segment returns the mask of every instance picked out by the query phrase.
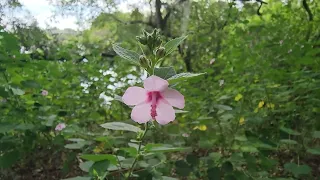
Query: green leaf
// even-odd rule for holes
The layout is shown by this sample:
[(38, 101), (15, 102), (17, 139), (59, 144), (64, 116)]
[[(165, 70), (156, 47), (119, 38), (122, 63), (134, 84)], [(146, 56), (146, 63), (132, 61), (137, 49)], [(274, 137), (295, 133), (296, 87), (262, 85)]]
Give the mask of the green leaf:
[(119, 122), (109, 122), (111, 123), (107, 123), (100, 125), (100, 126), (107, 129), (116, 130), (127, 131), (138, 132), (142, 130), (138, 127), (134, 126), (130, 124)]
[(187, 113), (188, 111), (181, 110), (175, 109), (175, 112), (176, 114), (181, 113)]
[(312, 148), (311, 150), (311, 148), (307, 150), (308, 153), (316, 155), (320, 155), (320, 148)]
[(114, 155), (106, 154), (82, 154), (81, 157), (83, 159), (95, 162), (106, 160), (110, 161), (111, 164), (117, 164), (117, 160), (115, 156)]
[(25, 87), (28, 88), (40, 88), (41, 87), (36, 81), (32, 80), (24, 80), (26, 81), (21, 81), (20, 84)]
[(302, 134), (298, 132), (289, 128), (283, 127), (281, 127), (280, 130), (288, 134), (293, 135), (299, 135)]
[(298, 144), (298, 142), (294, 140), (286, 139), (281, 139), (280, 141), (281, 143), (290, 144)]
[(88, 174), (94, 175), (95, 173), (99, 175), (100, 176), (101, 176), (107, 171), (110, 164), (111, 163), (107, 160), (102, 160), (104, 161), (100, 161), (94, 162), (94, 163), (91, 167), (89, 171), (90, 173)]
[(167, 79), (170, 85), (171, 84), (176, 83), (182, 81), (190, 79), (197, 77), (201, 75), (203, 75), (206, 73), (179, 73), (181, 74), (177, 74), (173, 76), (168, 79)]
[(192, 169), (185, 161), (181, 160), (175, 162), (176, 169), (176, 173), (181, 176), (187, 176), (191, 173)]
[(35, 128), (35, 125), (31, 124), (19, 124), (18, 127), (17, 125), (15, 129), (20, 130), (25, 130), (23, 131), (27, 130), (31, 130)]
[(15, 150), (14, 151), (8, 152), (0, 155), (0, 168), (9, 168), (14, 164), (20, 159), (20, 155), (19, 151)]
[(245, 145), (243, 146), (241, 146), (240, 149), (242, 152), (251, 152), (252, 153), (259, 152), (259, 151), (256, 147), (248, 145), (247, 146)]
[(17, 124), (5, 123), (0, 123), (0, 133), (5, 133), (15, 129), (16, 125)]
[(179, 179), (171, 177), (166, 176), (162, 176), (162, 180), (179, 180)]
[(223, 171), (229, 173), (233, 171), (233, 166), (231, 162), (227, 161), (223, 163), (221, 168), (222, 168)]
[(190, 148), (182, 147), (174, 147), (158, 144), (148, 144), (143, 148), (148, 152), (171, 152), (182, 151), (187, 150)]
[(64, 147), (68, 149), (80, 149), (84, 147), (86, 145), (82, 143), (74, 143), (72, 144), (66, 144)]
[(0, 96), (4, 98), (10, 97), (9, 96), (9, 94), (4, 87), (0, 87)]
[(218, 104), (214, 105), (214, 107), (220, 110), (229, 110), (227, 111), (232, 110), (232, 107), (225, 105)]
[(163, 79), (167, 79), (175, 75), (176, 75), (176, 73), (173, 67), (162, 67), (158, 68), (155, 68), (154, 70), (154, 74), (157, 76), (162, 78)]
[(156, 158), (150, 158), (152, 159), (148, 159), (147, 162), (150, 166), (154, 166), (160, 163), (160, 160)]
[(128, 153), (130, 155), (128, 156), (135, 157), (137, 154), (138, 153), (136, 148), (132, 147), (127, 147), (129, 148), (120, 148), (120, 150), (122, 150)]
[(207, 170), (208, 178), (211, 180), (221, 180), (222, 173), (221, 172), (219, 168), (217, 167), (212, 167), (214, 168), (210, 168)]
[(91, 180), (91, 177), (82, 177), (78, 176), (76, 177), (64, 179), (61, 180)]
[(289, 172), (290, 172), (296, 176), (297, 177), (301, 175), (308, 175), (312, 170), (309, 166), (305, 165), (300, 165), (300, 166), (294, 163), (287, 163), (285, 164), (284, 165), (284, 169)]
[(23, 95), (26, 93), (24, 91), (18, 88), (11, 88), (12, 91), (14, 95)]
[(213, 152), (209, 154), (209, 158), (210, 157), (215, 161), (219, 161), (221, 159), (222, 155), (221, 153), (217, 152)]
[(197, 166), (199, 163), (200, 162), (198, 157), (192, 154), (188, 154), (190, 155), (187, 155), (186, 160), (191, 166)]
[(128, 61), (132, 63), (140, 66), (139, 58), (139, 54), (136, 53), (136, 52), (129, 50), (123, 48), (116, 44), (113, 44), (113, 49), (119, 56)]
[(173, 52), (183, 41), (183, 40), (187, 38), (187, 36), (181, 36), (183, 37), (176, 38), (169, 41), (164, 45), (165, 50), (166, 54), (167, 55)]
[(313, 134), (313, 138), (320, 138), (320, 131), (314, 131)]
[(87, 162), (82, 162), (79, 164), (79, 168), (83, 171), (85, 172), (89, 172), (90, 169), (94, 163), (93, 161), (85, 161)]

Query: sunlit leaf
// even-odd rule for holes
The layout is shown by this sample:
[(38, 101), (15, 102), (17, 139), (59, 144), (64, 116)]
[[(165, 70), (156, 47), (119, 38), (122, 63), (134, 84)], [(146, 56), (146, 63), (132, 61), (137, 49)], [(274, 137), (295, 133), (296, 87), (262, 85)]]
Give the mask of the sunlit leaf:
[(294, 135), (299, 135), (302, 134), (298, 132), (289, 128), (284, 127), (280, 127), (280, 130), (287, 133), (287, 134)]
[(188, 36), (181, 36), (183, 37), (176, 38), (171, 40), (164, 45), (165, 50), (166, 54), (167, 55), (173, 52), (187, 37)]
[(18, 88), (11, 88), (12, 91), (14, 95), (23, 95), (26, 93), (24, 91)]
[(116, 44), (113, 44), (113, 49), (119, 56), (128, 61), (136, 65), (140, 65), (139, 60), (139, 54), (136, 53), (136, 52), (129, 50), (123, 48)]
[(89, 172), (90, 169), (94, 163), (93, 161), (84, 161), (86, 162), (81, 162), (79, 165), (79, 167), (82, 171)]
[(137, 132), (141, 131), (142, 130), (138, 127), (134, 126), (130, 124), (119, 122), (109, 122), (111, 123), (107, 123), (100, 125), (100, 126), (107, 129), (114, 130), (128, 131)]
[(176, 83), (179, 82), (190, 79), (206, 74), (204, 73), (179, 73), (181, 74), (177, 74), (173, 76), (168, 79), (167, 79), (170, 84)]
[(162, 78), (163, 79), (167, 79), (175, 75), (176, 75), (176, 73), (173, 67), (162, 67), (158, 68), (155, 68), (154, 71), (154, 75), (155, 75)]
[(281, 139), (280, 142), (286, 144), (293, 144), (291, 145), (295, 144), (298, 144), (298, 142), (294, 140), (288, 139)]

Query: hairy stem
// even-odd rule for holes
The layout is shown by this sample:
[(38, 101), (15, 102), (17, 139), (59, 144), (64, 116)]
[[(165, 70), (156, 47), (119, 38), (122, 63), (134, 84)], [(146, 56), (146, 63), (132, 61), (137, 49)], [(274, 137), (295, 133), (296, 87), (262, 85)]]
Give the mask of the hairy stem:
[(141, 138), (139, 139), (138, 154), (135, 158), (133, 162), (131, 167), (130, 168), (129, 173), (127, 179), (129, 180), (131, 176), (136, 164), (138, 160), (138, 158), (140, 155), (141, 148), (143, 140), (148, 130), (148, 123), (145, 124), (145, 129), (143, 133)]

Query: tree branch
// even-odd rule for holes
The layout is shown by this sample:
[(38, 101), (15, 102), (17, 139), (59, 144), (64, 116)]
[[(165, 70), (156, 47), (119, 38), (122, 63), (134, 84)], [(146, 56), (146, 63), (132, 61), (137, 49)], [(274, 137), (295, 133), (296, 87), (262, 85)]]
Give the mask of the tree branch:
[(308, 5), (306, 0), (303, 0), (303, 4), (302, 2), (304, 8), (308, 14), (309, 18), (309, 21), (313, 21), (313, 15)]
[(149, 21), (150, 22), (146, 22), (142, 20), (138, 20), (128, 21), (127, 22), (123, 21), (117, 17), (113, 14), (109, 14), (113, 19), (121, 23), (126, 25), (131, 24), (144, 24), (154, 28), (156, 27), (153, 23)]

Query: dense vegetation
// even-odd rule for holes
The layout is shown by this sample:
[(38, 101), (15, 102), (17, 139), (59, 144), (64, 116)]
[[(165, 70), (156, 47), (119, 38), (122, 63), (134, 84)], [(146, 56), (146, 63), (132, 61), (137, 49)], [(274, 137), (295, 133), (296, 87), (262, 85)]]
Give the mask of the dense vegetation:
[[(11, 10), (22, 10), (22, 5), (16, 0), (6, 0), (0, 4), (0, 179), (55, 179), (83, 180), (122, 179), (155, 179), (266, 180), (320, 179), (320, 2), (315, 0), (266, 1), (256, 0), (251, 2), (246, 0), (217, 1), (199, 0), (178, 0), (174, 1), (156, 0), (137, 3), (131, 13), (117, 10), (118, 1), (87, 1), (67, 0), (51, 1), (57, 8), (56, 14), (92, 13), (91, 26), (81, 31), (38, 28), (36, 22), (8, 17)], [(169, 124), (160, 125), (155, 121), (144, 124), (139, 124), (130, 119), (131, 108), (122, 102), (121, 97), (129, 86), (143, 86), (143, 80), (153, 74), (167, 80), (172, 87), (182, 93), (185, 99), (185, 109), (176, 110), (176, 119)], [(147, 7), (148, 11), (141, 10), (143, 5)]]

